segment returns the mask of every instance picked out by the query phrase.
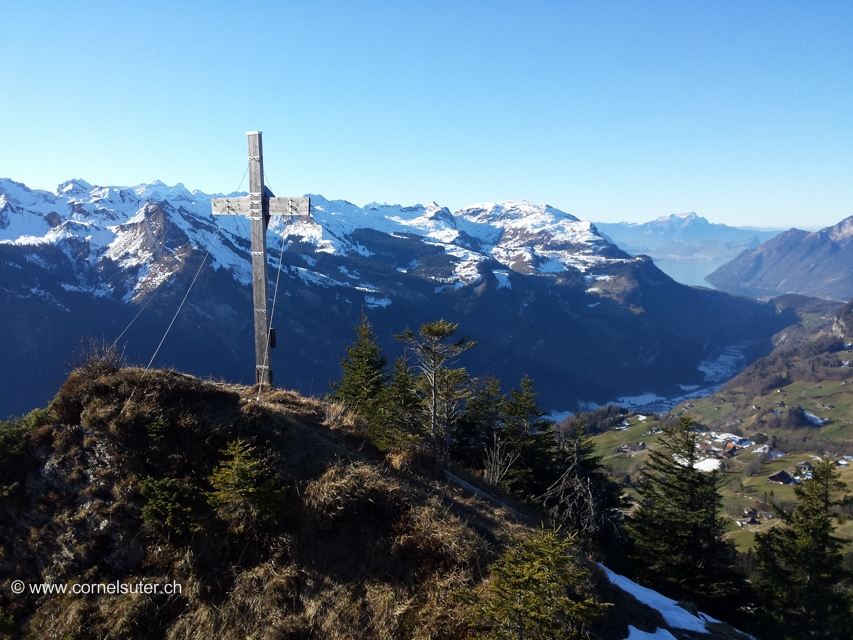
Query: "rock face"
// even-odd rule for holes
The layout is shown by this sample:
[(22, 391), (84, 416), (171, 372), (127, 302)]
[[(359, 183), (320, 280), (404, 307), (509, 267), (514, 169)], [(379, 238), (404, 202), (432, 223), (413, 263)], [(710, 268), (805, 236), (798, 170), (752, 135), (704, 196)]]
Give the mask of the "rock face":
[(853, 341), (853, 300), (844, 305), (836, 312), (836, 316), (833, 323), (832, 333), (840, 339), (848, 341)]
[[(582, 401), (604, 402), (622, 396), (678, 391), (678, 385), (701, 384), (706, 377), (697, 367), (715, 350), (747, 340), (763, 344), (787, 322), (774, 306), (678, 285), (644, 257), (633, 258), (603, 237), (594, 225), (549, 206), (520, 202), (479, 203), (453, 213), (433, 202), (409, 207), (371, 203), (364, 207), (312, 195), (312, 217), (288, 221), (274, 217), (268, 231), (270, 296), (279, 282), (273, 319), (279, 341), (271, 356), (275, 383), (310, 394), (324, 393), (341, 372), (338, 363), (362, 309), (366, 310), (382, 346), (393, 359), (403, 348), (391, 336), (441, 317), (459, 323), (459, 332), (480, 342), (461, 362), (471, 375), (494, 374), (508, 390), (527, 373), (535, 379), (544, 409), (568, 410)], [(129, 187), (100, 187), (75, 179), (49, 193), (0, 179), (0, 351), (5, 355), (0, 374), (0, 414), (21, 413), (48, 402), (64, 377), (60, 369), (85, 338), (121, 342), (131, 362), (169, 366), (194, 374), (250, 383), (254, 378), (249, 222), (237, 216), (212, 217), (209, 195), (157, 182)]]
[(781, 234), (752, 250), (746, 251), (708, 276), (707, 280), (722, 291), (757, 297), (769, 297), (792, 293), (843, 301), (853, 298), (853, 215), (835, 225), (813, 233), (792, 229)]

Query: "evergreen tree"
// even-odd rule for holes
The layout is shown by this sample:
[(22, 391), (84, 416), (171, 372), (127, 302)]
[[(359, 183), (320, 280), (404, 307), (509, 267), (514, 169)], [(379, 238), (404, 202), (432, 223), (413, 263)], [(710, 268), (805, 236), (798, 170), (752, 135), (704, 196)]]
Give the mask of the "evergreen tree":
[(558, 463), (562, 472), (560, 477), (541, 497), (543, 505), (548, 508), (551, 516), (563, 524), (569, 534), (579, 536), (583, 542), (610, 543), (620, 538), (617, 509), (622, 506), (621, 490), (602, 463), (602, 457), (594, 455), (595, 445), (591, 436), (586, 433), (586, 425), (581, 418), (575, 422), (569, 436), (561, 444)]
[(513, 389), (508, 400), (504, 406), (505, 413), (504, 426), (500, 435), (501, 439), (507, 443), (509, 449), (519, 454), (519, 460), (509, 472), (509, 484), (512, 489), (535, 495), (542, 494), (555, 479), (554, 458), (556, 443), (550, 420), (541, 419), (544, 413), (539, 407), (533, 380), (525, 375), (520, 384), (520, 389)]
[(642, 499), (628, 524), (633, 546), (631, 554), (635, 567), (635, 575), (641, 582), (677, 600), (690, 600), (712, 609), (720, 608), (724, 599), (740, 590), (741, 583), (733, 567), (733, 554), (723, 541), (725, 521), (721, 516), (721, 487), (724, 481), (716, 471), (709, 473), (694, 468), (699, 460), (697, 434), (692, 431), (692, 418), (683, 415), (675, 426), (664, 426), (659, 449), (651, 450), (638, 489)]
[(140, 492), (145, 501), (141, 511), (141, 518), (144, 525), (151, 529), (164, 531), (167, 533), (174, 532), (180, 535), (201, 529), (200, 504), (200, 492), (191, 483), (170, 478), (158, 480), (143, 475), (139, 480)]
[(438, 390), (438, 423), (444, 438), (445, 467), (449, 469), (451, 446), (455, 439), (456, 426), (462, 414), (465, 402), (469, 396), (467, 389), (469, 379), (465, 368), (451, 369), (443, 369), (437, 378)]
[(489, 374), (484, 377), (472, 380), (470, 387), (470, 394), (457, 430), (454, 451), (456, 456), (472, 466), (482, 462), (484, 451), (496, 446), (498, 434), (503, 426), (504, 408), (507, 399), (500, 391), (500, 381)]
[(407, 356), (404, 354), (395, 361), (390, 383), (382, 397), (382, 401), (379, 410), (379, 426), (373, 439), (374, 443), (382, 450), (395, 446), (404, 446), (408, 443), (415, 442), (425, 437), (426, 432), (423, 427), (423, 417), (424, 411), (423, 398), (418, 389), (417, 372), (414, 367), (409, 366)]
[(468, 599), (479, 602), (475, 607), (476, 625), (483, 632), (476, 637), (498, 640), (512, 640), (518, 638), (549, 640), (568, 640), (588, 637), (585, 628), (602, 614), (607, 606), (591, 598), (581, 598), (574, 592), (587, 573), (576, 570), (570, 553), (573, 542), (573, 537), (563, 538), (557, 529), (542, 529), (525, 540), (512, 539), (510, 547), (492, 567), (492, 580), (483, 591)]
[(851, 573), (843, 564), (844, 541), (833, 534), (833, 519), (839, 517), (831, 510), (847, 501), (834, 499), (834, 495), (846, 489), (832, 460), (826, 457), (815, 464), (811, 478), (794, 487), (798, 502), (792, 513), (774, 507), (786, 526), (778, 526), (756, 535), (757, 586), (765, 612), (776, 626), (776, 637), (798, 640), (848, 638), (853, 637), (853, 596), (851, 592)]
[(440, 450), (443, 444), (445, 462), (445, 466), (449, 466), (449, 442), (452, 423), (458, 416), (458, 402), (457, 395), (461, 393), (462, 384), (466, 376), (463, 369), (451, 370), (449, 366), (461, 353), (476, 345), (467, 336), (455, 342), (448, 342), (456, 332), (458, 325), (442, 319), (421, 326), (417, 335), (410, 331), (394, 336), (411, 347), (421, 374), (424, 388), (424, 401), (428, 423), (428, 431), (436, 466), (439, 466)]
[(285, 494), (287, 490), (268, 466), (254, 455), (255, 448), (239, 439), (232, 442), (221, 452), (225, 457), (208, 479), (213, 489), (207, 495), (207, 502), (215, 508), (218, 516), (222, 519), (231, 523), (234, 533), (241, 533), (263, 523), (276, 524)]
[(374, 335), (372, 326), (363, 312), (359, 324), (352, 327), (357, 336), (352, 345), (346, 347), (346, 356), (341, 358), (342, 381), (331, 384), (334, 397), (345, 403), (350, 410), (365, 417), (370, 425), (376, 422), (376, 414), (388, 377), (386, 370), (388, 360), (387, 356), (383, 355)]

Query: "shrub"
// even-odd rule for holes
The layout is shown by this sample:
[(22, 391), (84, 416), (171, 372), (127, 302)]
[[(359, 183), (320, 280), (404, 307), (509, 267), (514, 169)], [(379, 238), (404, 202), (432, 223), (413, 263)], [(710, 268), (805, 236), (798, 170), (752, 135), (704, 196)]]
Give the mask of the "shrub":
[(288, 488), (283, 486), (276, 475), (259, 459), (254, 455), (254, 447), (239, 439), (231, 442), (221, 453), (227, 457), (220, 462), (218, 467), (209, 478), (213, 490), (207, 494), (207, 502), (215, 508), (218, 516), (222, 519), (231, 523), (234, 533), (241, 533), (260, 524), (277, 524), (283, 499)]
[(151, 439), (156, 442), (162, 441), (167, 435), (169, 428), (169, 423), (161, 414), (152, 421), (146, 425), (146, 431)]
[(478, 594), (468, 593), (469, 601), (474, 602), (474, 595), (479, 596), (474, 608), (477, 627), (485, 633), (480, 637), (496, 639), (528, 638), (533, 639), (573, 639), (587, 637), (586, 626), (602, 615), (608, 605), (577, 595), (579, 585), (587, 573), (576, 570), (570, 552), (574, 537), (565, 538), (559, 535), (559, 529), (543, 529), (524, 540), (513, 539), (510, 547), (493, 566), (491, 580)]
[(27, 435), (32, 431), (44, 425), (48, 413), (46, 409), (36, 409), (22, 418), (6, 422), (0, 422), (0, 500), (10, 496), (21, 488), (20, 480), (26, 467)]
[(147, 500), (141, 511), (142, 523), (150, 529), (171, 531), (180, 534), (199, 530), (200, 526), (199, 510), (198, 505), (200, 497), (200, 492), (196, 487), (172, 478), (165, 478), (159, 481), (149, 477), (142, 477), (140, 481), (140, 489), (142, 496)]
[(119, 350), (115, 343), (108, 343), (104, 338), (100, 343), (95, 339), (90, 339), (87, 346), (82, 339), (80, 354), (74, 353), (71, 365), (73, 369), (83, 371), (89, 379), (94, 380), (101, 377), (114, 374), (126, 367), (127, 363), (124, 350)]

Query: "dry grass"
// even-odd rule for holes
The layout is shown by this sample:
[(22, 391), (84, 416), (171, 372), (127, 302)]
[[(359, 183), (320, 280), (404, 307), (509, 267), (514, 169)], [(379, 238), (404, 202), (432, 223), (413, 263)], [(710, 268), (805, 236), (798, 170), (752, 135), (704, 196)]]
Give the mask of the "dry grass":
[(386, 455), (385, 459), (393, 470), (405, 473), (420, 470), (428, 470), (434, 468), (433, 460), (430, 454), (423, 449), (414, 445), (403, 447), (393, 447)]
[(286, 637), (285, 632), (289, 633), (299, 628), (298, 615), (295, 610), (299, 603), (299, 589), (304, 577), (299, 568), (290, 564), (282, 566), (268, 562), (239, 573), (235, 578), (232, 587), (220, 603), (205, 596), (204, 584), (191, 582), (188, 591), (189, 602), (185, 612), (169, 628), (166, 637), (170, 640), (199, 640), (203, 639), (242, 640), (246, 638), (269, 639)]
[(422, 568), (431, 571), (471, 565), (477, 560), (486, 556), (488, 549), (484, 541), (456, 516), (445, 507), (437, 496), (431, 496), (427, 503), (416, 506), (405, 513), (395, 527), (394, 548), (399, 554), (414, 554), (420, 558)]
[(470, 637), (471, 633), (469, 627), (470, 613), (467, 605), (456, 599), (454, 595), (458, 590), (471, 587), (475, 582), (469, 570), (458, 569), (446, 573), (437, 575), (435, 579), (424, 584), (417, 596), (416, 601), (419, 606), (413, 608), (408, 623), (411, 640), (432, 640), (436, 638), (456, 639)]
[(362, 417), (350, 411), (343, 402), (337, 401), (322, 402), (324, 414), (324, 419), (323, 424), (334, 430), (339, 430), (350, 436), (366, 439), (368, 434), (366, 420)]
[(313, 522), (322, 530), (330, 530), (339, 526), (350, 527), (358, 523), (368, 524), (369, 519), (377, 517), (387, 517), (400, 510), (405, 500), (405, 493), (401, 484), (370, 464), (363, 462), (342, 463), (338, 462), (328, 469), (322, 477), (308, 484), (304, 494), (304, 504), (308, 511)]
[[(24, 480), (35, 499), (18, 506), (11, 525), (0, 519), (0, 535), (25, 543), (0, 548), (0, 574), (35, 582), (46, 580), (180, 582), (181, 596), (54, 596), (37, 602), (18, 599), (2, 606), (20, 621), (29, 620), (23, 638), (203, 640), (343, 639), (453, 639), (470, 637), (466, 607), (453, 593), (480, 584), (508, 537), (520, 535), (527, 525), (469, 494), (434, 479), (431, 459), (413, 448), (390, 451), (385, 462), (365, 442), (364, 422), (342, 408), (279, 389), (255, 388), (204, 381), (172, 371), (143, 371), (126, 367), (97, 378), (75, 369), (52, 406), (49, 424), (30, 432), (29, 446), (38, 463)], [(238, 537), (208, 518), (200, 532), (172, 537), (142, 528), (139, 477), (174, 478), (203, 489), (227, 442), (244, 438), (292, 490), (281, 523), (252, 537)]]

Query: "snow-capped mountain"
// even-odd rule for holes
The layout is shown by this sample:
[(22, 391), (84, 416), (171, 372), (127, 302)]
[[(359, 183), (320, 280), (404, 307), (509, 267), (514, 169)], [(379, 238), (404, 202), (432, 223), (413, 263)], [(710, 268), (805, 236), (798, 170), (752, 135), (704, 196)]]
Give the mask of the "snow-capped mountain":
[[(53, 193), (32, 190), (9, 180), (0, 180), (0, 243), (19, 245), (52, 244), (73, 239), (87, 247), (87, 260), (93, 264), (111, 260), (123, 270), (135, 269), (135, 282), (125, 281), (131, 298), (151, 290), (175, 273), (180, 259), (180, 247), (206, 248), (220, 226), (224, 241), (214, 245), (210, 254), (211, 266), (229, 270), (240, 283), (252, 281), (244, 244), (248, 239), (248, 224), (239, 217), (214, 218), (210, 208), (210, 195), (186, 189), (181, 183), (171, 188), (159, 181), (127, 188), (93, 186), (79, 179), (63, 183)], [(409, 207), (372, 203), (362, 208), (342, 200), (332, 201), (313, 194), (311, 218), (294, 221), (273, 217), (270, 226), (271, 243), (280, 248), (282, 241), (312, 244), (315, 252), (339, 255), (372, 255), (353, 235), (356, 230), (372, 230), (393, 236), (418, 237), (454, 259), (453, 271), (440, 279), (443, 284), (471, 285), (482, 281), (477, 266), (492, 259), (513, 270), (531, 274), (557, 274), (571, 267), (586, 273), (604, 265), (631, 259), (598, 234), (593, 225), (546, 205), (511, 202), (472, 205), (454, 213), (434, 203)], [(319, 285), (330, 275), (306, 268), (305, 278)], [(99, 282), (91, 293), (103, 294), (117, 283)], [(356, 287), (351, 275), (345, 283)]]
[[(679, 286), (643, 257), (633, 258), (603, 237), (592, 224), (549, 206), (520, 202), (479, 203), (452, 213), (434, 202), (409, 207), (372, 203), (363, 207), (313, 194), (310, 218), (272, 218), (268, 235), (271, 297), (280, 281), (273, 324), (279, 326), (279, 347), (272, 355), (277, 382), (309, 393), (326, 391), (326, 381), (339, 377), (338, 361), (361, 309), (368, 310), (378, 336), (389, 351), (401, 350), (389, 336), (441, 317), (460, 322), (460, 331), (481, 341), (465, 363), (472, 374), (494, 373), (510, 387), (526, 373), (536, 377), (544, 407), (566, 409), (578, 402), (655, 391), (703, 380), (697, 367), (713, 349), (746, 339), (765, 340), (781, 321), (770, 306)], [(129, 355), (146, 365), (186, 295), (186, 302), (153, 366), (173, 365), (193, 373), (212, 374), (245, 381), (253, 373), (249, 222), (240, 216), (212, 216), (209, 194), (156, 182), (128, 187), (101, 187), (76, 179), (62, 184), (53, 192), (34, 190), (8, 179), (0, 179), (0, 349), (7, 361), (4, 370), (10, 410), (19, 412), (45, 401), (45, 384), (58, 381), (57, 365), (68, 360), (83, 336), (126, 341)]]
[(632, 255), (648, 255), (657, 259), (683, 259), (730, 260), (743, 251), (754, 248), (778, 234), (780, 230), (767, 230), (745, 229), (710, 222), (705, 218), (692, 212), (668, 215), (646, 223), (595, 223), (599, 231)]

